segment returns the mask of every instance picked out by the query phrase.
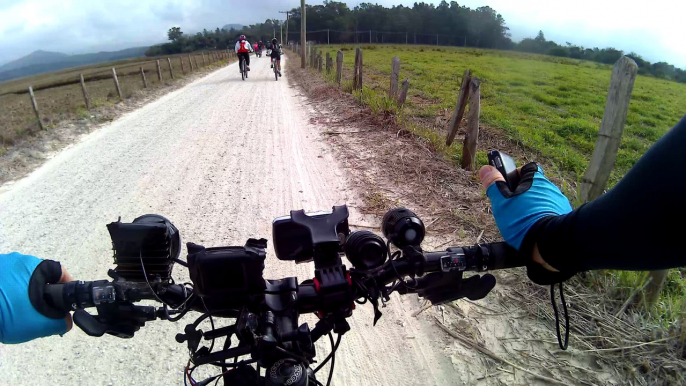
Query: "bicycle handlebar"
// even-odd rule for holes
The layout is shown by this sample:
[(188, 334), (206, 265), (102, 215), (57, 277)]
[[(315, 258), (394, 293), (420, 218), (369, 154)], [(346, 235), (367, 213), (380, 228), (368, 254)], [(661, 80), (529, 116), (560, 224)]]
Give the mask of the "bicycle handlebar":
[[(176, 228), (162, 216), (144, 215), (131, 224), (113, 223), (108, 225), (115, 249), (116, 270), (108, 272), (114, 280), (81, 281), (45, 285), (44, 300), (47, 305), (64, 313), (74, 311), (73, 322), (90, 336), (112, 335), (129, 338), (148, 321), (162, 319), (177, 322), (190, 310), (203, 314), (176, 336), (177, 343), (187, 343), (193, 365), (213, 364), (222, 367), (225, 384), (232, 384), (241, 377), (263, 378), (247, 365), (256, 361), (258, 365), (269, 369), (269, 385), (294, 384), (280, 375), (298, 371), (306, 378), (316, 379), (308, 367), (315, 358), (314, 342), (327, 334), (331, 338), (333, 355), (338, 345), (333, 346), (332, 331), (340, 336), (351, 329), (345, 318), (351, 317), (356, 303), (370, 302), (374, 308), (374, 324), (381, 316), (378, 303), (389, 301), (391, 293), (415, 293), (437, 305), (464, 297), (474, 300), (483, 298), (495, 287), (495, 278), (488, 274), (463, 278), (464, 271), (481, 273), (525, 265), (526, 258), (503, 242), (450, 248), (443, 251), (423, 252), (420, 247), (424, 234), (424, 224), (411, 211), (401, 208), (391, 211), (383, 218), (382, 231), (387, 241), (369, 231), (349, 232), (347, 207), (341, 206), (330, 211), (308, 215), (301, 211), (293, 211), (290, 216), (276, 219), (273, 224), (276, 254), (279, 259), (305, 262), (314, 255), (314, 278), (299, 282), (293, 277), (271, 280), (262, 278), (267, 240), (250, 239), (244, 247), (207, 248), (189, 243), (188, 264), (178, 261), (180, 239)], [(171, 274), (173, 261), (188, 266), (194, 286), (174, 283)], [(236, 318), (235, 324), (204, 332), (198, 328), (202, 321), (214, 317)], [(200, 346), (200, 342), (226, 336), (226, 343), (220, 352)], [(313, 329), (297, 320), (303, 313), (316, 313), (320, 318)], [(153, 300), (163, 307), (133, 304), (143, 300)], [(237, 275), (227, 282), (225, 273), (245, 273), (242, 283)], [(161, 259), (147, 250), (151, 244), (166, 257)], [(343, 263), (341, 251), (346, 253), (350, 269)], [(231, 336), (238, 337), (238, 346), (231, 347)], [(250, 355), (252, 360), (236, 362), (238, 357)], [(92, 315), (83, 309), (94, 307), (98, 313)], [(391, 243), (400, 250), (390, 254)], [(234, 365), (226, 362), (234, 357)]]
[[(418, 261), (406, 257), (390, 261), (373, 272), (368, 272), (361, 276), (373, 279), (380, 285), (387, 285), (420, 271), (422, 275), (441, 272), (481, 272), (525, 266), (525, 258), (518, 251), (502, 242), (465, 247), (451, 247), (443, 251), (421, 253), (422, 260)], [(61, 284), (47, 284), (45, 288), (45, 300), (50, 305), (65, 312), (94, 307), (105, 304), (119, 302), (137, 302), (143, 300), (153, 300), (172, 306), (179, 306), (193, 293), (184, 286), (178, 284), (148, 283), (100, 280), (96, 281), (77, 281)], [(300, 313), (315, 312), (321, 305), (315, 283), (310, 280), (298, 284), (298, 309)], [(352, 275), (357, 275), (360, 271), (351, 270)], [(201, 307), (197, 311), (205, 311)]]

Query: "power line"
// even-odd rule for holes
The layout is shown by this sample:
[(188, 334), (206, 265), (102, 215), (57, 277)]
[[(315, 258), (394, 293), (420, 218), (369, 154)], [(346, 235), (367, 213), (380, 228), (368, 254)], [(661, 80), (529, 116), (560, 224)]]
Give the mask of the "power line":
[[(289, 18), (291, 11), (279, 11), (279, 13), (285, 13), (286, 15), (286, 39), (285, 41), (288, 42), (288, 24)], [(281, 42), (283, 45), (284, 39), (283, 41), (283, 36), (281, 36)]]

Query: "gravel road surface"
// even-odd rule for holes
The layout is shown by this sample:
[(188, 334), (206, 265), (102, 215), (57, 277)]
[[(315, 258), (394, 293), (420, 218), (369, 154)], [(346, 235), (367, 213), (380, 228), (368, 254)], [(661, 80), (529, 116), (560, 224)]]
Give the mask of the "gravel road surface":
[[(124, 222), (146, 213), (160, 213), (171, 219), (181, 231), (183, 240), (210, 246), (242, 245), (248, 237), (271, 237), (271, 220), (294, 209), (319, 210), (346, 203), (352, 205), (351, 223), (368, 221), (353, 210), (359, 194), (346, 187), (346, 172), (337, 164), (335, 152), (320, 139), (321, 126), (310, 123), (313, 111), (305, 98), (283, 78), (275, 82), (267, 58), (254, 59), (249, 79), (242, 82), (236, 64), (221, 69), (124, 116), (58, 154), (26, 178), (0, 189), (0, 251), (16, 251), (61, 261), (75, 278), (83, 280), (104, 279), (112, 263), (110, 240), (105, 225), (121, 216)], [(188, 360), (186, 348), (173, 339), (192, 318), (188, 316), (180, 323), (158, 321), (149, 323), (129, 341), (112, 337), (90, 338), (77, 328), (63, 337), (44, 338), (22, 345), (0, 346), (0, 385), (164, 385), (183, 384), (182, 369)], [(377, 326), (372, 328), (373, 315), (370, 305), (358, 306), (351, 323), (352, 329), (343, 339), (337, 358), (333, 385), (430, 385), (463, 384), (447, 358), (442, 354), (434, 331), (409, 315), (419, 307), (416, 299), (394, 297)], [(265, 278), (295, 276), (302, 280), (313, 277), (312, 266), (279, 262), (270, 251)], [(317, 345), (320, 360), (329, 352), (328, 341)], [(189, 277), (178, 265), (174, 275), (181, 280)], [(328, 374), (325, 369), (319, 378), (325, 382)], [(313, 326), (314, 317), (302, 318)]]

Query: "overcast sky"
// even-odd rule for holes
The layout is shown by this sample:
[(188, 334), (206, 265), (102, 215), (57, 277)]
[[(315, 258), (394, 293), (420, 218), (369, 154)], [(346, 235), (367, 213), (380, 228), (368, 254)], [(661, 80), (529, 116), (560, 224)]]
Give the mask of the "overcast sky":
[[(185, 32), (220, 27), (229, 23), (250, 24), (284, 16), (276, 12), (299, 6), (298, 0), (261, 0), (257, 1), (213, 0), (0, 0), (0, 63), (18, 58), (36, 50), (57, 51), (69, 54), (119, 49), (164, 42), (169, 26), (179, 25)], [(686, 69), (686, 47), (683, 17), (686, 13), (686, 0), (653, 0), (649, 1), (603, 0), (527, 0), (523, 1), (503, 0), (464, 0), (459, 3), (473, 8), (487, 4), (503, 15), (515, 41), (528, 37), (534, 37), (538, 30), (543, 30), (547, 39), (563, 44), (567, 42), (590, 47), (614, 47), (628, 52), (635, 51), (651, 61), (666, 61)], [(414, 1), (398, 0), (380, 0), (376, 3), (388, 6), (402, 4), (411, 6)], [(360, 2), (347, 2), (351, 8)]]

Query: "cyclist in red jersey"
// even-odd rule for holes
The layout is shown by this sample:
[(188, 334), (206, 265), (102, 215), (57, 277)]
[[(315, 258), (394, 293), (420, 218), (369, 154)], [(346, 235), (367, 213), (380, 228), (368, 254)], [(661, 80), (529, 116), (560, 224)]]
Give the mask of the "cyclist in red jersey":
[[(240, 35), (239, 39), (236, 43), (235, 47), (235, 51), (237, 54), (239, 62), (241, 58), (244, 58), (246, 62), (246, 71), (250, 71), (249, 65), (250, 63), (250, 52), (254, 52), (252, 46), (247, 40), (245, 35)], [(239, 73), (240, 71), (240, 65), (239, 67)]]

